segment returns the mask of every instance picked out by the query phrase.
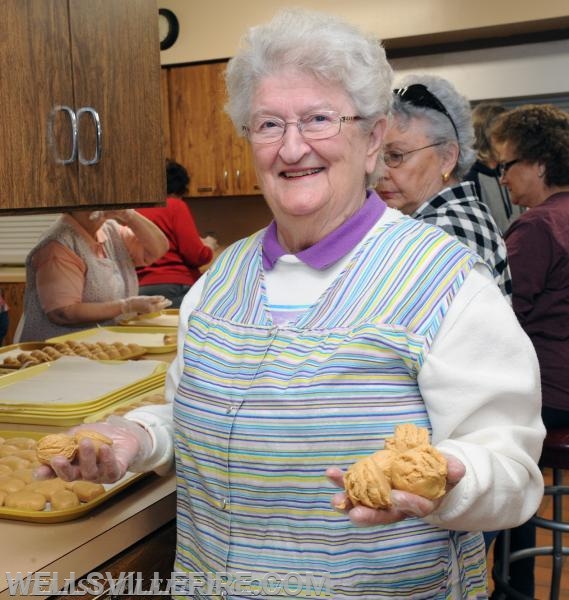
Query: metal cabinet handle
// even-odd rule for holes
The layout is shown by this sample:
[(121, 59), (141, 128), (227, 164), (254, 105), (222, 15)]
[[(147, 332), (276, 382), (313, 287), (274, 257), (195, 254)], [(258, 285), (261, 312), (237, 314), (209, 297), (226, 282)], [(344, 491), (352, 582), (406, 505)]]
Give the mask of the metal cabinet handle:
[(224, 185), (224, 189), (227, 190), (228, 186), (228, 171), (226, 170), (224, 170), (223, 177)]
[(236, 180), (237, 188), (239, 189), (241, 188), (240, 179), (240, 171), (238, 168), (236, 171)]
[[(73, 109), (65, 105), (56, 105), (51, 110), (48, 121), (48, 144), (52, 149), (56, 164), (62, 164), (64, 165), (72, 163), (76, 160), (78, 144), (77, 145), (78, 136), (77, 117)], [(57, 156), (54, 131), (54, 123), (56, 115), (61, 111), (67, 113), (68, 116), (71, 123), (72, 147), (70, 156), (67, 158), (61, 158)]]
[(89, 159), (85, 158), (79, 146), (78, 159), (80, 163), (87, 166), (96, 164), (100, 161), (102, 152), (102, 129), (99, 115), (95, 109), (91, 107), (82, 107), (77, 112), (77, 121), (79, 124), (82, 114), (89, 114), (93, 119), (96, 129), (96, 140), (95, 151), (93, 157)]

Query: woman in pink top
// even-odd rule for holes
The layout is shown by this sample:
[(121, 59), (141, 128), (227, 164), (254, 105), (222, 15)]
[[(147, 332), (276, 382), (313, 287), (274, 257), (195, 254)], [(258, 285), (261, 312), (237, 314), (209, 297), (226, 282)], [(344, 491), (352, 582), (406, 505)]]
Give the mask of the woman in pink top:
[(157, 226), (130, 208), (122, 211), (77, 211), (63, 214), (30, 252), (26, 261), (26, 286), (24, 302), (24, 321), (20, 341), (41, 340), (92, 327), (98, 324), (112, 324), (125, 315), (153, 312), (170, 304), (163, 296), (138, 296), (138, 285), (135, 267), (151, 263), (165, 253), (168, 247), (167, 239)]

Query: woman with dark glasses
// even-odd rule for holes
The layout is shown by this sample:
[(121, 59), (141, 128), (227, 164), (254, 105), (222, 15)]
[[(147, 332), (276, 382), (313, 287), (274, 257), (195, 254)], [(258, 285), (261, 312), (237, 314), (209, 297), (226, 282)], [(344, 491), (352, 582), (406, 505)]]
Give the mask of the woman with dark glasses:
[(478, 198), (474, 183), (461, 181), (476, 158), (473, 148), (474, 137), (469, 103), (445, 78), (429, 75), (410, 75), (394, 91), (393, 117), (385, 137), (383, 149), (384, 172), (376, 189), (387, 204), (415, 218), (438, 226), (457, 238), (485, 260), (504, 295), (509, 298), (511, 293), (511, 284), (505, 246), (498, 227), (488, 209)]
[[(540, 365), (542, 389), (542, 417), (547, 430), (569, 427), (569, 280), (569, 115), (560, 109), (547, 105), (525, 105), (503, 114), (491, 131), (492, 139), (497, 152), (502, 183), (507, 186), (513, 204), (528, 208), (506, 231), (505, 238), (512, 272), (513, 286), (513, 308), (520, 323), (534, 344)], [(534, 598), (533, 558), (513, 562), (510, 569), (510, 583), (517, 591)], [(528, 523), (511, 531), (511, 551), (535, 546), (535, 526)], [(500, 538), (494, 555), (499, 556)]]

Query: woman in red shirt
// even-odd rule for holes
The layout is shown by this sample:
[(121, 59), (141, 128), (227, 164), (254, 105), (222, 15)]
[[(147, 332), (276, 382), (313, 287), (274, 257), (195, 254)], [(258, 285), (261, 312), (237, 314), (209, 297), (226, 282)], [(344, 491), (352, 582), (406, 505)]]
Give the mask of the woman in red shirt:
[(201, 275), (199, 268), (212, 260), (214, 250), (218, 247), (216, 239), (210, 236), (201, 238), (190, 210), (182, 198), (188, 191), (189, 177), (185, 167), (167, 159), (166, 164), (168, 198), (165, 207), (136, 209), (144, 216), (156, 224), (165, 234), (169, 242), (169, 249), (159, 260), (150, 265), (137, 269), (139, 284), (139, 293), (145, 295), (162, 295), (171, 300), (173, 308), (179, 308), (184, 295)]

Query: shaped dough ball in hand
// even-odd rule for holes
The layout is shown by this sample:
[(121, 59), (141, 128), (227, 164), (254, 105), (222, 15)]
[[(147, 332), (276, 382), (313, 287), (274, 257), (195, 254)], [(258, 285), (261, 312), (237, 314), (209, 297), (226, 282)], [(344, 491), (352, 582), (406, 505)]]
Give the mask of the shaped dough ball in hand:
[(354, 505), (358, 504), (362, 504), (371, 508), (382, 509), (391, 507), (391, 486), (387, 477), (380, 463), (374, 460), (374, 454), (363, 458), (351, 465), (344, 476), (344, 483), (347, 496)]
[(49, 465), (52, 458), (56, 456), (63, 456), (70, 461), (74, 459), (77, 449), (77, 443), (74, 438), (69, 435), (60, 433), (46, 435), (37, 442), (36, 451), (37, 457), (40, 463)]
[(394, 436), (385, 440), (385, 448), (393, 450), (400, 453), (419, 446), (429, 445), (429, 437), (428, 430), (422, 427), (417, 427), (416, 425), (410, 423), (408, 424), (396, 425)]
[(107, 445), (111, 446), (113, 444), (113, 440), (103, 434), (96, 431), (85, 429), (78, 429), (74, 434), (74, 438), (77, 444), (78, 445), (82, 439), (87, 439), (91, 440), (97, 454), (102, 445)]
[(404, 424), (396, 427), (394, 436), (385, 440), (385, 448), (359, 460), (348, 469), (344, 477), (344, 483), (347, 496), (353, 504), (362, 504), (372, 508), (383, 509), (391, 507), (391, 490), (395, 489), (410, 492), (432, 500), (443, 496), (446, 490), (447, 462), (443, 455), (430, 445), (428, 430), (412, 424)]
[(391, 466), (392, 488), (419, 495), (432, 500), (436, 499), (444, 495), (446, 487), (447, 467), (447, 461), (441, 453), (430, 445), (413, 448), (400, 454), (396, 457)]

